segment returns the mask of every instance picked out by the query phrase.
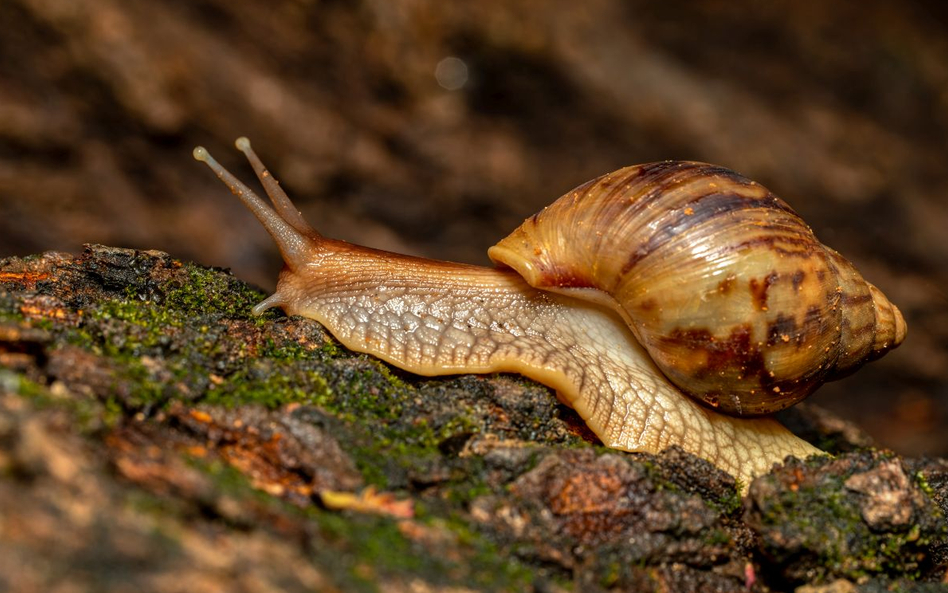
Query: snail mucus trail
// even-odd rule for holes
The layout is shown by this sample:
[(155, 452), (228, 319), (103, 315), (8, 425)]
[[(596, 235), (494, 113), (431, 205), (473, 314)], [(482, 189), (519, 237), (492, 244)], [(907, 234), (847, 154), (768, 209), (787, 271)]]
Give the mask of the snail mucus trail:
[(825, 381), (844, 374), (901, 343), (906, 331), (901, 314), (841, 256), (821, 244), (788, 205), (761, 186), (727, 169), (701, 163), (668, 161), (624, 168), (579, 186), (530, 219), (488, 252), (496, 268), (418, 258), (355, 245), (321, 236), (303, 218), (243, 137), (235, 143), (249, 160), (272, 202), (272, 208), (198, 146), (193, 152), (245, 203), (275, 241), (285, 261), (275, 293), (252, 309), (256, 315), (271, 307), (318, 321), (350, 350), (368, 353), (410, 372), (422, 375), (509, 372), (522, 374), (553, 388), (563, 402), (573, 407), (605, 445), (616, 449), (657, 453), (674, 444), (708, 460), (746, 483), (788, 456), (804, 457), (821, 452), (764, 415), (793, 404)]

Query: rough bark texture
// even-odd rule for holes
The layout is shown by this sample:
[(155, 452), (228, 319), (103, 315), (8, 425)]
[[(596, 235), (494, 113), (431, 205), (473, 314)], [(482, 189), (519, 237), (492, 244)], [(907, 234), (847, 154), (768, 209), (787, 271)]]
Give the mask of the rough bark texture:
[[(54, 249), (76, 252), (86, 241), (159, 250), (193, 261), (233, 268), (239, 278), (272, 287), (279, 259), (254, 219), (189, 155), (193, 145), (204, 144), (229, 165), (240, 167), (232, 141), (247, 134), (311, 220), (327, 234), (381, 247), (471, 262), (486, 262), (485, 249), (530, 215), (575, 185), (623, 165), (673, 158), (704, 160), (727, 166), (767, 185), (801, 212), (823, 240), (846, 255), (906, 313), (911, 333), (904, 347), (843, 382), (823, 387), (816, 399), (903, 454), (948, 454), (948, 306), (948, 211), (948, 13), (943, 2), (918, 0), (710, 2), (599, 0), (441, 2), (433, 0), (364, 0), (352, 2), (201, 0), (5, 0), (0, 12), (0, 255), (23, 255)], [(463, 60), (469, 77), (457, 91), (440, 87), (435, 77), (438, 63), (450, 55)]]
[[(263, 295), (224, 271), (184, 263), (161, 252), (90, 246), (78, 257), (58, 252), (0, 262), (0, 591), (474, 591), (784, 591), (800, 587), (822, 591), (941, 590), (948, 570), (948, 460), (903, 458), (892, 453), (862, 449), (832, 457), (792, 461), (755, 481), (742, 501), (731, 478), (703, 461), (674, 449), (657, 456), (619, 453), (599, 446), (577, 417), (545, 388), (514, 376), (466, 376), (431, 381), (401, 373), (370, 357), (345, 351), (317, 323), (272, 312), (252, 319), (248, 308)], [(793, 419), (817, 441), (844, 452), (865, 443), (865, 438), (828, 414), (811, 408)]]

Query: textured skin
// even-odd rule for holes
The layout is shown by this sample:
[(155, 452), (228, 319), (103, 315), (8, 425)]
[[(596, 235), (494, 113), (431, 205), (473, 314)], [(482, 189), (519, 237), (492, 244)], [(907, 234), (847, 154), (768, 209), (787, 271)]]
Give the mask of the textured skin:
[(533, 289), (513, 272), (413, 258), (351, 247), (333, 241), (329, 252), (344, 251), (345, 255), (316, 256), (301, 274), (284, 269), (275, 295), (262, 306), (282, 306), (288, 314), (307, 316), (324, 324), (346, 347), (375, 355), (405, 370), (424, 375), (463, 373), (515, 372), (555, 388), (561, 400), (573, 407), (607, 446), (624, 450), (657, 453), (674, 444), (717, 465), (746, 483), (789, 455), (803, 457), (820, 451), (798, 438), (772, 419), (736, 419), (705, 408), (683, 394), (660, 373), (617, 314), (600, 305)]
[(201, 146), (194, 150), (195, 159), (205, 162), (262, 223), (278, 245), (286, 263), (275, 294), (253, 308), (256, 314), (273, 307), (317, 320), (350, 349), (373, 354), (405, 370), (424, 375), (463, 373), (516, 372), (554, 388), (561, 400), (572, 406), (606, 445), (619, 449), (657, 453), (674, 444), (711, 462), (747, 483), (789, 455), (802, 457), (821, 452), (795, 436), (771, 418), (741, 419), (719, 414), (696, 403), (668, 381), (644, 351), (618, 313), (614, 300), (597, 290), (574, 288), (582, 300), (535, 289), (512, 271), (421, 259), (369, 249), (322, 237), (305, 222), (250, 148), (248, 140), (241, 138), (236, 144), (248, 157), (271, 198), (276, 211), (221, 166)]
[(668, 161), (624, 168), (579, 186), (527, 221), (489, 251), (492, 260), (517, 270), (533, 287), (570, 294), (596, 295), (592, 287), (612, 298), (599, 297), (623, 316), (655, 362), (675, 384), (711, 406), (736, 415), (765, 415), (794, 404), (826, 381), (844, 375), (902, 342), (906, 329), (899, 312), (842, 257), (819, 242), (810, 229), (787, 204), (760, 185), (722, 167), (701, 163)]

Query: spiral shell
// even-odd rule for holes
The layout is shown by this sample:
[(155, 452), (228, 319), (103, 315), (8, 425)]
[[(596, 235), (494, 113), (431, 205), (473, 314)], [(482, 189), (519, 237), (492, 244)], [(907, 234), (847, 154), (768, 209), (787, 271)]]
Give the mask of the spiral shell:
[(665, 375), (682, 390), (713, 408), (739, 416), (768, 414), (796, 403), (824, 382), (845, 375), (901, 343), (907, 331), (901, 313), (842, 256), (820, 243), (802, 219), (787, 204), (760, 185), (725, 168), (701, 163), (668, 161), (624, 168), (581, 185), (529, 219), (489, 251), (491, 259), (520, 273), (531, 286), (608, 304), (624, 317), (636, 337)]

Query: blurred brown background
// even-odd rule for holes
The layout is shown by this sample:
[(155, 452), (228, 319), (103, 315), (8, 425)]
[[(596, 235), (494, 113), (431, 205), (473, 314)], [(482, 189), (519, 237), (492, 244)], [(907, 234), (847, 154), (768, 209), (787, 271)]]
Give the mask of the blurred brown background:
[(763, 183), (792, 204), (823, 240), (846, 255), (905, 312), (911, 331), (905, 346), (846, 380), (825, 386), (814, 399), (860, 424), (882, 443), (907, 454), (948, 454), (948, 84), (948, 4), (918, 1), (630, 2), (621, 0), (448, 3), (435, 0), (369, 0), (358, 2), (299, 0), (2, 0), (0, 15), (0, 256), (55, 250), (78, 251), (84, 242), (165, 250), (180, 258), (231, 268), (240, 277), (271, 289), (280, 263), (273, 245), (253, 218), (189, 152), (201, 143), (243, 178), (252, 178), (231, 142), (246, 134), (311, 222), (329, 235), (398, 251), (486, 264), (486, 248), (539, 208), (582, 181), (627, 164), (674, 158), (723, 164)]

